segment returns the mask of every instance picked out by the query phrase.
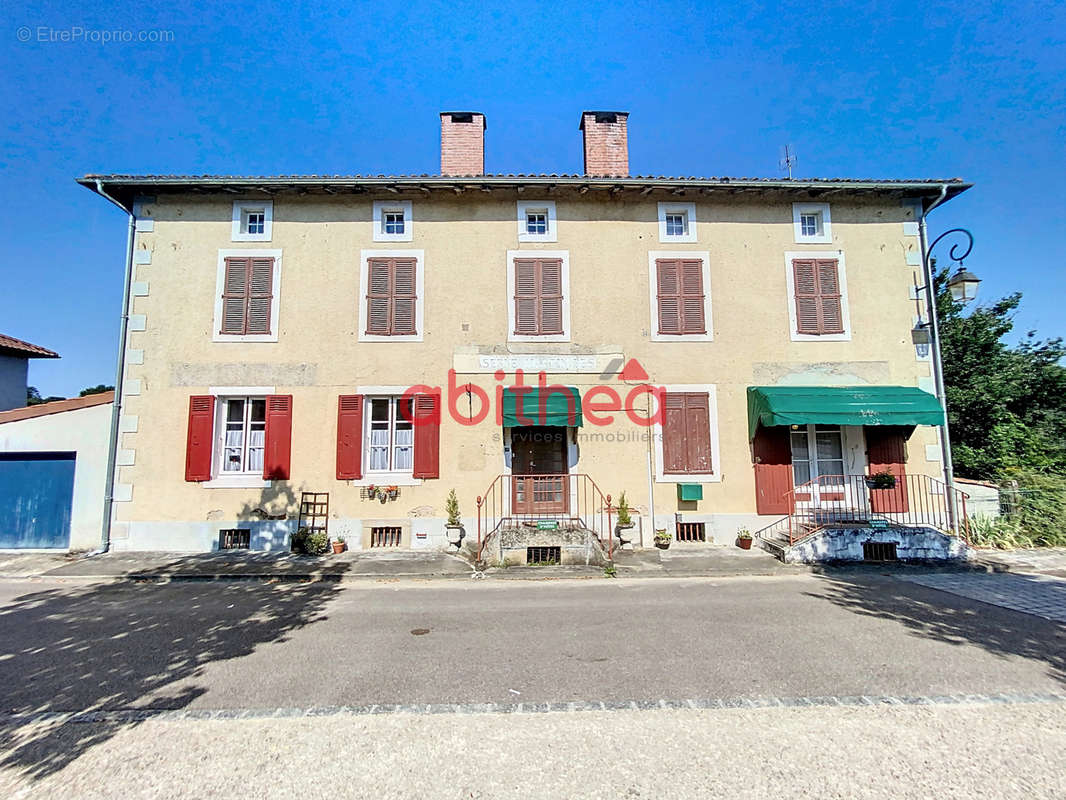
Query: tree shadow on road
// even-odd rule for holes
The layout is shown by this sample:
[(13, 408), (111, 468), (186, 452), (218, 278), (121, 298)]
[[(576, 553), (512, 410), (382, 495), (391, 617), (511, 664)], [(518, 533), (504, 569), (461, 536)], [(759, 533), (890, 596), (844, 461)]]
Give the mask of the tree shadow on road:
[[(51, 590), (22, 595), (0, 609), (0, 766), (29, 779), (40, 779), (61, 770), (87, 750), (107, 740), (132, 722), (116, 720), (81, 723), (47, 717), (29, 725), (27, 715), (97, 710), (183, 709), (207, 692), (207, 685), (196, 683), (209, 663), (246, 656), (265, 643), (286, 641), (292, 632), (326, 618), (325, 607), (342, 588), (336, 579), (344, 568), (335, 564), (331, 581), (266, 583), (255, 581), (145, 583), (112, 583)], [(294, 561), (276, 566), (274, 572), (306, 573), (307, 566)], [(167, 565), (168, 571), (182, 573), (182, 558)]]
[[(1046, 663), (1051, 678), (1066, 684), (1066, 626), (1029, 614), (1014, 611), (890, 577), (862, 572), (826, 570), (818, 576), (824, 581), (822, 591), (809, 595), (827, 600), (852, 612), (899, 623), (916, 635), (942, 642), (959, 645), (975, 645), (1002, 657), (1020, 657)], [(1011, 574), (1012, 580), (1034, 580), (1022, 574)]]

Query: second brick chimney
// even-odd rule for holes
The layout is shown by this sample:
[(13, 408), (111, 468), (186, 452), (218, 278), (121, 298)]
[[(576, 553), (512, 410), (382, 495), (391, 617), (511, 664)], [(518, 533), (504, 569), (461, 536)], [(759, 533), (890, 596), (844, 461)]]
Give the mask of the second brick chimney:
[(441, 112), (441, 175), (449, 176), (484, 175), (484, 131), (486, 126), (484, 115), (476, 112)]
[(583, 132), (584, 150), (584, 174), (591, 176), (629, 176), (627, 129), (628, 112), (584, 111), (582, 115), (580, 128)]

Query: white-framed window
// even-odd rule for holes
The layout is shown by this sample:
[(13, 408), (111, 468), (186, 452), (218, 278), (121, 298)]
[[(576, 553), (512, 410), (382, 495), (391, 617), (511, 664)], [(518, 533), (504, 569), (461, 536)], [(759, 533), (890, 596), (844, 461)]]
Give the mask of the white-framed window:
[(227, 387), (210, 387), (209, 392), (215, 399), (211, 479), (202, 483), (205, 488), (260, 488), (270, 486), (272, 481), (263, 478), (266, 422), (266, 397), (275, 393), (274, 386), (231, 386)]
[(220, 249), (218, 253), (213, 333), (213, 342), (274, 342), (278, 341), (282, 251), (270, 249)]
[(273, 200), (238, 200), (233, 203), (231, 240), (236, 241), (271, 241), (273, 204)]
[(372, 396), (367, 398), (366, 409), (364, 413), (366, 431), (364, 450), (367, 476), (377, 473), (394, 473), (411, 474), (413, 470), (414, 448), (413, 401), (412, 397), (394, 396)]
[(374, 201), (373, 206), (373, 240), (384, 242), (392, 241), (405, 242), (413, 241), (413, 205), (411, 200), (397, 200), (395, 201)]
[(850, 318), (845, 258), (843, 251), (791, 251), (784, 254), (790, 333), (791, 341), (850, 341), (852, 337)]
[(842, 428), (836, 425), (809, 424), (793, 426), (790, 435), (794, 485), (800, 486), (814, 480), (831, 478), (845, 475), (844, 446)]
[(697, 241), (696, 218), (696, 210), (695, 203), (660, 202), (658, 205), (659, 241), (663, 243), (674, 242), (691, 243)]
[(556, 217), (556, 206), (554, 201), (522, 200), (517, 202), (518, 236), (519, 242), (557, 242)]
[(360, 257), (358, 336), (360, 341), (424, 341), (424, 250), (384, 249), (379, 250), (361, 250)]
[(651, 320), (651, 341), (713, 341), (713, 331), (710, 264), (709, 251), (692, 251), (665, 250), (648, 252)]
[(655, 481), (659, 483), (704, 483), (721, 482), (722, 478), (719, 442), (716, 384), (664, 384), (666, 408), (660, 410), (658, 406), (659, 398), (653, 400), (656, 415), (654, 426), (655, 466)]
[(507, 252), (507, 281), (508, 341), (539, 342), (569, 342), (571, 338), (569, 269), (569, 250), (512, 250)]
[(832, 237), (830, 207), (829, 203), (793, 203), (794, 238), (796, 243), (832, 243)]

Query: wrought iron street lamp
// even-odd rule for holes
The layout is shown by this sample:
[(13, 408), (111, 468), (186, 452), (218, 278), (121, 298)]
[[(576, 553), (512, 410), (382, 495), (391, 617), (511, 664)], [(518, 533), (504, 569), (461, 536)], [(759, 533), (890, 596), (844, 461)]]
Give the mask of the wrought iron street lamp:
[[(935, 204), (921, 216), (919, 230), (922, 247), (925, 286), (918, 289), (925, 292), (928, 320), (918, 325), (913, 333), (915, 344), (928, 346), (932, 357), (935, 393), (945, 413), (945, 420), (940, 429), (940, 439), (947, 492), (947, 506), (953, 528), (957, 529), (957, 517), (954, 503), (955, 489), (949, 430), (946, 417), (947, 407), (943, 375), (943, 369), (931, 252), (939, 242), (950, 235), (959, 234), (963, 240), (952, 245), (947, 257), (959, 265), (956, 271), (949, 279), (946, 285), (955, 301), (964, 303), (973, 300), (976, 296), (979, 279), (963, 267), (963, 260), (971, 251), (974, 243), (972, 234), (964, 228), (953, 228), (941, 234), (930, 244), (926, 246), (926, 228), (925, 217)], [(918, 341), (924, 336), (919, 331), (924, 331), (925, 341)]]

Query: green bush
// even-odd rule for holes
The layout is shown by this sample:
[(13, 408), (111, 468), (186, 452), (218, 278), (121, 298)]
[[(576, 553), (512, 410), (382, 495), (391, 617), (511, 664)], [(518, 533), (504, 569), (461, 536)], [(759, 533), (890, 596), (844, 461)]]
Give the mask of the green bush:
[[(1010, 474), (1009, 479), (1000, 485), (1000, 500), (1004, 514), (994, 526), (994, 538), (1005, 543), (991, 546), (1022, 547), (1043, 547), (1066, 546), (1066, 476), (1028, 470), (1024, 471), (1019, 470)], [(986, 528), (981, 528), (981, 534), (986, 533)], [(987, 523), (978, 523), (979, 528)]]
[(618, 526), (623, 527), (631, 526), (633, 523), (631, 518), (629, 505), (624, 491), (622, 491), (618, 497), (617, 514), (617, 522)]
[(446, 504), (447, 524), (451, 526), (459, 526), (461, 523), (460, 509), (457, 497), (454, 489), (451, 489), (447, 497)]
[(324, 555), (329, 549), (329, 538), (325, 532), (319, 531), (312, 532), (304, 528), (300, 528), (291, 535), (291, 551), (298, 554), (315, 555)]

